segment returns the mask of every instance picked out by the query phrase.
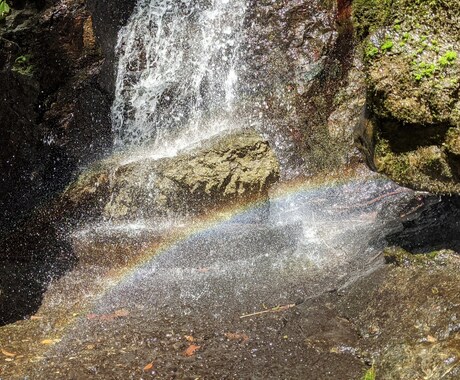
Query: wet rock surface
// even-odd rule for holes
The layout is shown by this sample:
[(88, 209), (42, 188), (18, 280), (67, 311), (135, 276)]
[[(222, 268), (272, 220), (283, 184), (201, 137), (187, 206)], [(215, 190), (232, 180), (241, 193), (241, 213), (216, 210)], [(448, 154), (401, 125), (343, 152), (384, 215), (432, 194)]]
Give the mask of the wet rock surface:
[(222, 136), (203, 142), (200, 146), (181, 152), (173, 158), (149, 158), (148, 149), (142, 151), (139, 157), (133, 159), (123, 155), (106, 160), (85, 172), (64, 192), (62, 202), (67, 208), (95, 216), (99, 215), (112, 220), (123, 219), (133, 220), (163, 216), (176, 213), (183, 215), (189, 213), (198, 214), (204, 210), (233, 201), (240, 201), (248, 197), (267, 194), (268, 190), (279, 178), (279, 164), (269, 145), (256, 133), (247, 131)]
[(311, 175), (323, 171), (329, 171), (345, 163), (360, 161), (361, 157), (354, 148), (355, 132), (364, 106), (365, 84), (361, 75), (358, 60), (354, 60), (354, 45), (353, 30), (350, 19), (351, 1), (287, 1), (283, 2), (261, 1), (252, 1), (249, 10), (245, 52), (247, 69), (242, 75), (243, 109), (252, 115), (254, 122), (269, 139), (280, 158), (284, 176), (292, 177), (300, 173)]
[[(382, 254), (388, 235), (404, 233), (404, 223), (418, 220), (440, 201), (377, 178), (359, 178), (343, 183), (316, 184), (271, 195), (270, 214), (261, 220), (258, 205), (211, 224), (205, 220), (202, 227), (195, 224), (192, 233), (186, 227), (174, 233), (159, 230), (157, 226), (132, 226), (131, 233), (121, 234), (119, 226), (107, 224), (105, 230), (76, 231), (72, 242), (76, 257), (93, 256), (93, 260), (81, 259), (73, 271), (50, 284), (40, 310), (31, 318), (0, 329), (2, 349), (10, 355), (0, 364), (6, 378), (58, 379), (64, 375), (74, 379), (123, 377), (166, 378), (242, 378), (246, 377), (327, 379), (332, 375), (342, 379), (360, 379), (374, 360), (379, 377), (410, 379), (429, 372), (452, 380), (458, 376), (458, 332), (456, 328), (459, 259), (454, 252), (444, 251), (415, 260), (384, 265)], [(110, 260), (104, 261), (101, 255), (110, 255)], [(429, 228), (418, 232), (427, 235)]]
[(78, 0), (61, 0), (57, 1), (16, 1), (11, 3), (11, 13), (0, 21), (0, 86), (2, 90), (2, 106), (0, 110), (0, 139), (1, 143), (0, 168), (2, 175), (0, 182), (0, 206), (3, 210), (1, 222), (4, 231), (34, 207), (65, 187), (78, 166), (87, 163), (104, 153), (112, 144), (110, 113), (110, 107), (112, 102), (113, 56), (108, 54), (108, 45), (113, 45), (120, 25), (125, 21), (135, 1), (109, 2), (114, 8), (108, 7), (109, 3)]

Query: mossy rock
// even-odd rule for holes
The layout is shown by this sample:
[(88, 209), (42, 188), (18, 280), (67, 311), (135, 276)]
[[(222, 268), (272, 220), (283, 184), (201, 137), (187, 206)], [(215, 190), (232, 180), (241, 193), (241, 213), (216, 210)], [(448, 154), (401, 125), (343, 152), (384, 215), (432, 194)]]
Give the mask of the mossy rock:
[[(375, 134), (376, 145), (374, 160), (377, 168), (396, 181), (410, 187), (437, 192), (459, 192), (458, 168), (450, 156), (460, 151), (456, 144), (456, 137), (445, 133), (452, 127), (454, 132), (460, 125), (460, 2), (453, 0), (355, 0), (353, 15), (357, 36), (360, 41), (367, 79), (368, 107), (375, 124)], [(393, 134), (385, 127), (392, 124)]]
[(459, 107), (460, 71), (460, 3), (456, 1), (417, 0), (413, 1), (403, 0), (358, 0), (354, 5), (354, 18), (358, 35), (362, 40), (364, 57), (367, 63), (368, 87), (373, 111), (380, 117), (392, 118), (404, 123), (421, 124), (425, 125), (443, 123), (460, 125), (460, 113), (451, 110)]
[(378, 138), (375, 151), (375, 163), (378, 170), (385, 173), (395, 181), (406, 186), (412, 187), (418, 190), (424, 190), (436, 193), (456, 193), (460, 192), (460, 184), (457, 182), (447, 155), (440, 147), (436, 146), (420, 147), (416, 150), (398, 154), (393, 152), (390, 147), (388, 140)]
[(383, 252), (385, 260), (388, 264), (393, 264), (397, 266), (405, 267), (415, 265), (442, 265), (444, 262), (446, 257), (450, 255), (457, 255), (454, 251), (449, 250), (445, 250), (433, 251), (428, 253), (416, 254), (410, 252), (400, 247), (388, 247)]
[(448, 152), (454, 155), (459, 156), (460, 156), (460, 128), (451, 128), (448, 132), (446, 136), (445, 146)]
[(72, 185), (68, 187), (63, 196), (63, 202), (68, 209), (75, 210), (79, 213), (97, 218), (103, 217), (115, 220), (164, 217), (173, 213), (182, 215), (191, 213), (200, 214), (210, 209), (253, 198), (266, 198), (269, 187), (279, 180), (279, 163), (267, 141), (253, 131), (238, 131), (227, 135), (218, 136), (204, 142), (200, 146), (181, 152), (175, 157), (156, 159), (149, 158), (149, 154), (132, 161), (131, 156), (115, 155), (104, 160), (82, 173)]

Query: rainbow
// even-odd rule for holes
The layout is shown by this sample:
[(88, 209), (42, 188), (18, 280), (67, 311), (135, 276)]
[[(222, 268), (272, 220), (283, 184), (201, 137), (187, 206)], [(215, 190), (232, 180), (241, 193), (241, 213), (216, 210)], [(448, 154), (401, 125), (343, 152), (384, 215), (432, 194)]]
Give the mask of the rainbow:
[[(167, 253), (169, 249), (179, 243), (191, 238), (196, 235), (210, 230), (241, 215), (255, 210), (266, 202), (266, 198), (258, 196), (253, 196), (228, 205), (210, 210), (204, 215), (198, 216), (190, 223), (183, 228), (179, 228), (162, 237), (161, 241), (149, 244), (136, 258), (128, 263), (125, 267), (114, 269), (110, 274), (111, 281), (100, 295), (102, 298), (106, 292), (131, 278), (138, 270), (149, 264), (159, 255)], [(365, 170), (351, 169), (347, 171), (339, 173), (335, 172), (319, 177), (299, 178), (295, 180), (279, 184), (273, 188), (270, 194), (270, 199), (277, 200), (282, 200), (307, 191), (313, 191), (325, 188), (333, 188), (347, 183), (358, 182), (371, 179), (376, 180), (383, 180), (383, 177)]]

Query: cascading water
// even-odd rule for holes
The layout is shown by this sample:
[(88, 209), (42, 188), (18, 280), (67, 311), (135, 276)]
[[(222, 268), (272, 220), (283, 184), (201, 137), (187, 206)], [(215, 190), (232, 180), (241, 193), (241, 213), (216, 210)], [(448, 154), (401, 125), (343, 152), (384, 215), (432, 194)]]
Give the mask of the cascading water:
[(112, 109), (113, 128), (115, 135), (115, 145), (119, 150), (139, 146), (149, 146), (149, 150), (156, 157), (173, 156), (179, 150), (226, 130), (238, 127), (235, 105), (238, 98), (238, 74), (242, 70), (240, 49), (244, 19), (247, 6), (245, 0), (140, 0), (130, 20), (120, 33), (116, 50), (119, 58), (116, 85), (115, 100)]

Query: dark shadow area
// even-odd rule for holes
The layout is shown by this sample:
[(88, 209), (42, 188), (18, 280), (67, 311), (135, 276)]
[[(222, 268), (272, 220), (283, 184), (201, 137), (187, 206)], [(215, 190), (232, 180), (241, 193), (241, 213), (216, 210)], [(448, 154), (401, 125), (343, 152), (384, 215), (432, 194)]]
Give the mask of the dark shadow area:
[(460, 196), (441, 196), (438, 201), (433, 201), (417, 218), (403, 223), (404, 229), (400, 232), (391, 235), (386, 238), (391, 245), (399, 246), (413, 253), (428, 253), (435, 250), (442, 249), (450, 249), (456, 251), (460, 251)]
[(450, 126), (448, 125), (427, 125), (401, 124), (400, 122), (392, 120), (383, 120), (379, 122), (379, 126), (381, 135), (384, 139), (388, 140), (392, 151), (396, 153), (403, 153), (416, 150), (420, 147), (435, 145), (441, 145), (445, 140), (446, 134)]
[(37, 218), (34, 223), (29, 222), (20, 227), (0, 241), (0, 326), (20, 320), (34, 314), (41, 305), (44, 293), (51, 281), (57, 279), (74, 267), (77, 261), (68, 243), (61, 238), (57, 227), (50, 223), (43, 223)]

